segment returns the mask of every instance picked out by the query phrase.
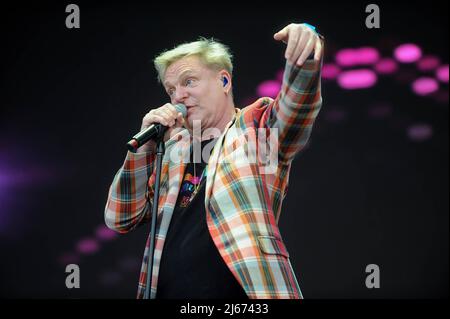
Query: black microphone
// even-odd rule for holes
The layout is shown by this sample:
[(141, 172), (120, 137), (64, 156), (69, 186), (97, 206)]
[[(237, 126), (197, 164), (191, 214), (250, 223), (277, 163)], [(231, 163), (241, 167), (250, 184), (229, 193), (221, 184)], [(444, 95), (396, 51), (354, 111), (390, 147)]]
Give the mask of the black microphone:
[[(141, 146), (150, 140), (164, 135), (164, 134), (167, 129), (167, 127), (159, 123), (153, 123), (149, 127), (145, 129), (133, 136), (131, 140), (127, 143), (127, 147), (130, 151), (134, 153)], [(186, 105), (182, 104), (173, 105), (178, 113), (182, 113), (182, 117), (186, 117), (187, 113)]]

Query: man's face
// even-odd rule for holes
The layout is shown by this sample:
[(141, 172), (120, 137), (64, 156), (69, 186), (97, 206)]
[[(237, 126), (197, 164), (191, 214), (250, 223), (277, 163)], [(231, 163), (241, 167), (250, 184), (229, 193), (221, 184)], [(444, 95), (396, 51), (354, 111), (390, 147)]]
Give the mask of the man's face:
[(220, 120), (226, 110), (226, 95), (223, 85), (221, 72), (214, 71), (203, 65), (198, 57), (194, 56), (190, 56), (181, 59), (171, 64), (167, 69), (164, 78), (163, 84), (173, 104), (184, 103), (187, 108), (186, 127), (192, 130), (193, 120), (201, 120), (201, 126), (202, 130), (210, 127), (214, 127)]

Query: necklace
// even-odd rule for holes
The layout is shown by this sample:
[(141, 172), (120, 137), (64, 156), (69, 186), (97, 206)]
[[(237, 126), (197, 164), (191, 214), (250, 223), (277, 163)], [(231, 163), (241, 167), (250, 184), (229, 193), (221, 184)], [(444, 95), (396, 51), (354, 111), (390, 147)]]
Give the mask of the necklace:
[(202, 172), (201, 176), (199, 177), (197, 176), (196, 169), (196, 163), (192, 163), (194, 164), (194, 174), (193, 183), (195, 188), (192, 197), (194, 197), (196, 193), (197, 193), (202, 181), (206, 171), (207, 165), (205, 167)]
[[(197, 176), (196, 168), (197, 166), (196, 154), (194, 152), (193, 154), (192, 145), (191, 143), (191, 150), (193, 167), (194, 175), (192, 182), (194, 185), (194, 191), (192, 195), (192, 198), (196, 195), (200, 186), (206, 170), (207, 164), (204, 168), (200, 177)], [(202, 145), (201, 150), (203, 150), (203, 146)], [(203, 161), (200, 161), (200, 163), (203, 163)]]
[[(193, 175), (187, 172), (181, 187), (179, 197), (179, 206), (184, 208), (188, 206), (194, 199), (204, 183), (204, 180), (207, 174), (207, 166), (208, 168), (207, 162), (200, 161), (202, 167), (204, 165), (202, 172), (200, 176), (197, 175), (197, 167), (198, 161), (196, 161), (196, 153), (193, 151), (191, 143), (191, 155), (190, 159), (193, 166), (192, 171), (193, 171)], [(203, 151), (203, 142), (201, 148)]]
[(181, 187), (179, 198), (178, 202), (180, 207), (185, 208), (190, 205), (190, 204), (196, 196), (202, 186), (204, 178), (206, 175), (207, 168), (205, 167), (200, 177), (196, 176), (195, 162), (194, 165), (194, 177), (188, 173)]

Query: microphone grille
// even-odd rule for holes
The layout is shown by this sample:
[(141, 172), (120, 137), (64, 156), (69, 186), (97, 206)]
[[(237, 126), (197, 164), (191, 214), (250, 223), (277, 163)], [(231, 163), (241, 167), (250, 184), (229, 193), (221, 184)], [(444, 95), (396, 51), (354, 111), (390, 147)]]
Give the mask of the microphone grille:
[(187, 109), (185, 105), (180, 103), (175, 105), (174, 106), (177, 111), (178, 112), (182, 113), (182, 116), (185, 117), (187, 116)]

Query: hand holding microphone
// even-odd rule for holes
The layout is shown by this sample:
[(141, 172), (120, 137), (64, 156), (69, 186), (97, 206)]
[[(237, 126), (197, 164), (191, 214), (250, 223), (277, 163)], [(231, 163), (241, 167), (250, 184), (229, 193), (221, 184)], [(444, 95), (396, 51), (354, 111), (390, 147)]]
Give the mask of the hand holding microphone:
[(144, 116), (140, 132), (135, 135), (127, 144), (128, 149), (133, 152), (154, 152), (156, 149), (156, 144), (155, 140), (160, 134), (164, 133), (164, 142), (169, 139), (172, 131), (176, 128), (182, 127), (184, 123), (184, 118), (187, 113), (186, 106), (182, 104), (176, 104), (175, 106), (167, 102), (166, 104), (156, 109), (153, 109)]

